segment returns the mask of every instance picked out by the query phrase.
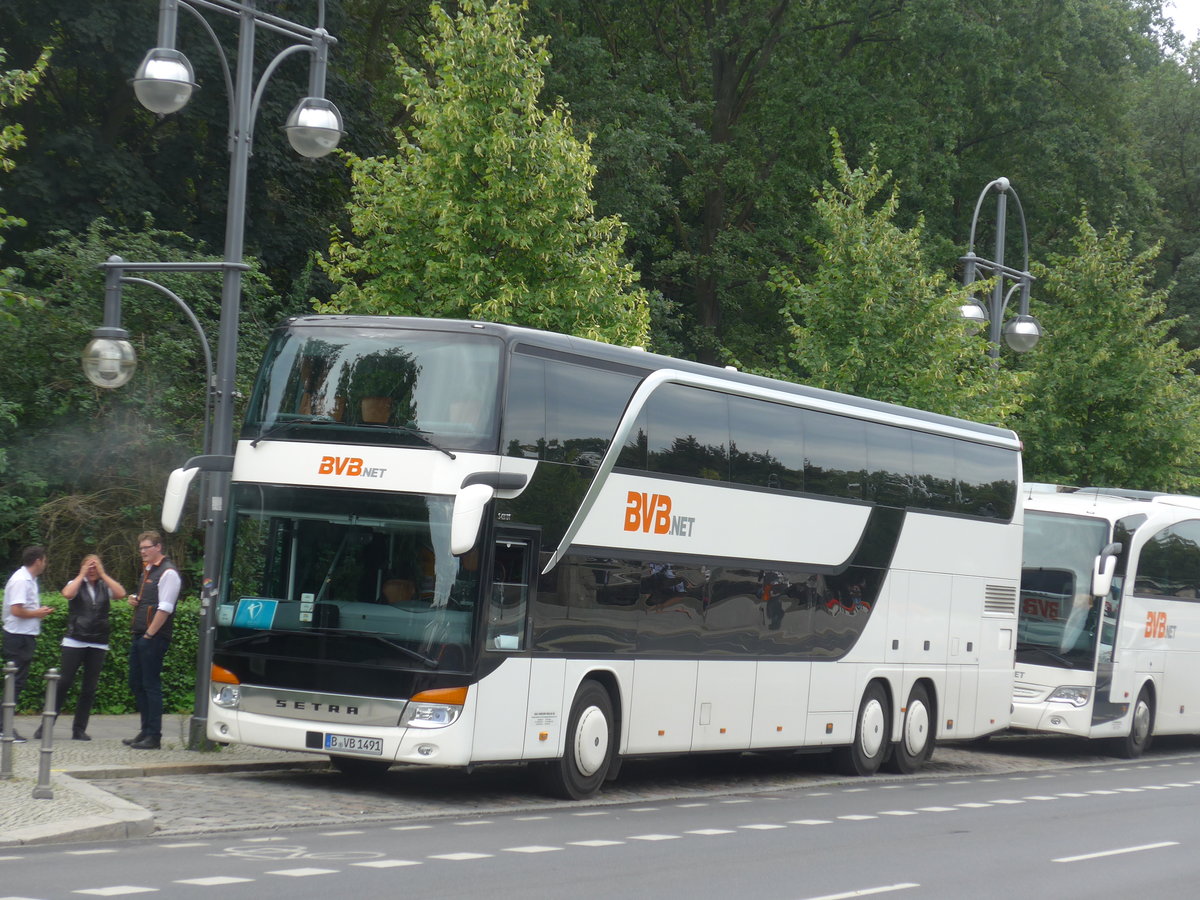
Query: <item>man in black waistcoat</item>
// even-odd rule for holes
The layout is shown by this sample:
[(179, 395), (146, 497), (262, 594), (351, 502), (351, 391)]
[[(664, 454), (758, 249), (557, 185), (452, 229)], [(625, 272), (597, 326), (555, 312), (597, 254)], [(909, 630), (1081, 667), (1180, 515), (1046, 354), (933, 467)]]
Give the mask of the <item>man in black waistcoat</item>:
[(161, 748), (163, 702), (161, 676), (163, 661), (169, 645), (172, 631), (173, 615), (181, 584), (179, 573), (174, 564), (163, 555), (161, 534), (151, 531), (138, 536), (138, 549), (145, 567), (138, 594), (129, 596), (128, 602), (134, 607), (129, 665), (129, 684), (141, 717), (141, 729), (137, 736), (122, 741), (134, 749), (145, 750)]

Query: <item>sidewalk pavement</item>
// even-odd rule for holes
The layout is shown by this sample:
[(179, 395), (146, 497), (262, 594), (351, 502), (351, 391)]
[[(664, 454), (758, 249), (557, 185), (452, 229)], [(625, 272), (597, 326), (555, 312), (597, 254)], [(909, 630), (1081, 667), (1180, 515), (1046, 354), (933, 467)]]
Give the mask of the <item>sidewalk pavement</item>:
[(44, 799), (33, 797), (38, 784), (43, 743), (32, 739), (42, 717), (16, 716), (16, 730), (29, 742), (12, 745), (12, 778), (0, 780), (0, 847), (69, 841), (105, 840), (148, 835), (155, 829), (153, 813), (89, 784), (85, 779), (184, 774), (278, 768), (326, 767), (327, 759), (306, 754), (231, 745), (209, 752), (187, 751), (189, 715), (165, 716), (163, 744), (161, 750), (133, 750), (121, 741), (136, 734), (141, 720), (137, 715), (93, 716), (87, 729), (91, 742), (71, 740), (71, 714), (64, 714), (56, 724), (49, 766), (49, 787), (53, 797)]

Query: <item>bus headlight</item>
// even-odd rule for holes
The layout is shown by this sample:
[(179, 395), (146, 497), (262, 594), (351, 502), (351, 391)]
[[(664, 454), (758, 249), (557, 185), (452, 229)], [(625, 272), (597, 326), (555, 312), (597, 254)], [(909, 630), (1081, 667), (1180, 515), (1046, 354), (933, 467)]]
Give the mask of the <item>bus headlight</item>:
[(414, 695), (406, 706), (400, 722), (401, 726), (408, 726), (428, 729), (445, 727), (454, 723), (460, 716), (466, 699), (467, 687), (458, 688), (431, 690)]
[(240, 679), (232, 672), (220, 666), (214, 664), (211, 668), (210, 677), (210, 685), (212, 702), (217, 706), (226, 709), (237, 709), (240, 702)]
[(1053, 691), (1048, 698), (1048, 702), (1059, 702), (1068, 703), (1077, 708), (1085, 706), (1090, 701), (1091, 688), (1086, 686), (1061, 686)]

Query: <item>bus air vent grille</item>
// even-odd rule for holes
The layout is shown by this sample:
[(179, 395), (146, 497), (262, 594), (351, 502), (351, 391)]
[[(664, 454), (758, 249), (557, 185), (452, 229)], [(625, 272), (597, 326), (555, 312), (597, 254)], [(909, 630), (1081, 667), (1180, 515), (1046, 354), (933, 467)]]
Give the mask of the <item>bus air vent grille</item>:
[(1015, 587), (988, 584), (985, 586), (984, 615), (990, 615), (1012, 617), (1016, 615), (1017, 593)]

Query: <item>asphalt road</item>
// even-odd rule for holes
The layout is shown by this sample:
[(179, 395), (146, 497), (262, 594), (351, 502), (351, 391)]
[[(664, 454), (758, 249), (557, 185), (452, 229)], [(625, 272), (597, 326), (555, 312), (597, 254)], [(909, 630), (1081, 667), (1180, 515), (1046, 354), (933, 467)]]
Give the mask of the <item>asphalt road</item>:
[(419, 816), (395, 824), (361, 821), (355, 826), (298, 828), (19, 850), (0, 860), (0, 892), (32, 900), (160, 893), (170, 896), (219, 896), (223, 900), (342, 896), (417, 896), (425, 900), (484, 895), (490, 900), (515, 900), (535, 896), (590, 898), (652, 897), (685, 900), (742, 895), (767, 900), (829, 900), (866, 896), (941, 899), (1190, 897), (1200, 868), (1200, 822), (1193, 812), (1200, 793), (1200, 754), (1170, 750), (1135, 763), (1114, 761), (1028, 772), (848, 781), (702, 797), (495, 811), (486, 815)]

